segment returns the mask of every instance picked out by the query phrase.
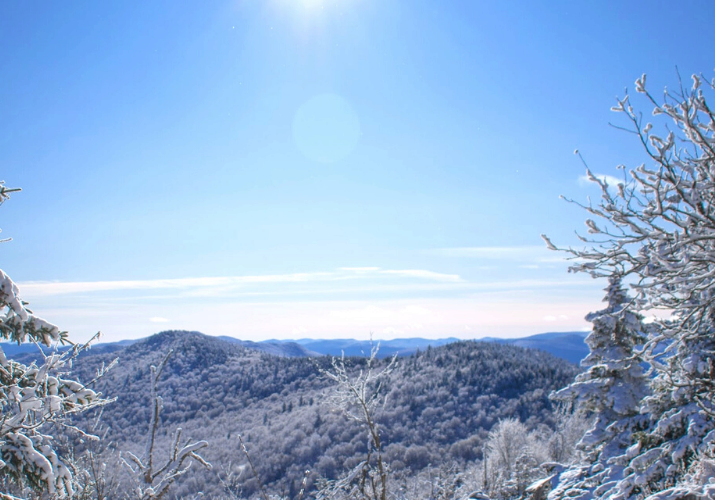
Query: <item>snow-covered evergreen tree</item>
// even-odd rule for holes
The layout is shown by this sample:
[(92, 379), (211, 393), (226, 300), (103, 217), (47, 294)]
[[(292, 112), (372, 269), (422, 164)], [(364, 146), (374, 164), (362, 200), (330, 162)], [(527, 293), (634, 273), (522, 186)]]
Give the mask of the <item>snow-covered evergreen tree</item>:
[[(62, 355), (56, 354), (47, 355), (42, 363), (26, 365), (8, 359), (0, 347), (0, 474), (5, 485), (14, 480), (19, 488), (26, 487), (61, 498), (71, 495), (74, 489), (71, 472), (55, 449), (52, 436), (46, 433), (48, 423), (62, 424), (67, 416), (107, 403), (99, 394), (66, 374), (69, 364), (80, 348), (78, 347)], [(19, 343), (29, 341), (49, 347), (58, 342), (67, 342), (67, 333), (32, 313), (19, 295), (18, 286), (0, 269), (0, 338)], [(0, 181), (0, 204), (6, 200), (15, 189), (8, 189)]]
[(588, 314), (585, 318), (593, 324), (592, 332), (585, 338), (591, 352), (581, 363), (586, 370), (577, 376), (574, 383), (552, 395), (554, 399), (576, 406), (578, 411), (596, 416), (594, 422), (576, 446), (585, 453), (587, 463), (574, 465), (564, 474), (560, 485), (552, 492), (551, 499), (568, 497), (585, 498), (596, 498), (595, 490), (603, 491), (603, 485), (613, 485), (623, 477), (625, 466), (621, 457), (632, 444), (633, 434), (648, 427), (648, 418), (640, 414), (641, 403), (649, 388), (637, 347), (646, 341), (642, 316), (629, 308), (633, 302), (623, 288), (620, 277), (614, 276), (609, 279), (604, 300), (608, 304), (605, 309)]
[[(622, 478), (592, 490), (595, 498), (626, 499), (680, 499), (687, 491), (695, 497), (710, 498), (712, 485), (694, 470), (708, 462), (715, 440), (715, 116), (706, 98), (713, 95), (715, 85), (694, 74), (691, 89), (680, 87), (676, 93), (666, 92), (661, 100), (647, 92), (645, 75), (636, 81), (636, 90), (652, 105), (655, 124), (644, 122), (643, 115), (635, 111), (627, 94), (613, 110), (625, 114), (650, 159), (650, 164), (644, 164), (631, 171), (623, 184), (611, 186), (588, 170), (587, 175), (601, 188), (601, 203), (582, 206), (597, 219), (585, 221), (591, 236), (581, 238), (589, 246), (584, 249), (566, 249), (577, 260), (570, 270), (589, 273), (595, 277), (621, 276), (629, 281), (635, 293), (634, 308), (643, 311), (661, 310), (664, 318), (655, 321), (644, 346), (644, 359), (652, 368), (651, 393), (642, 402), (642, 410), (649, 419), (648, 425), (633, 436), (631, 445), (617, 461), (624, 466)], [(562, 479), (583, 473), (572, 468), (562, 474)], [(578, 497), (581, 493), (575, 489), (565, 495)], [(666, 131), (663, 136), (656, 134), (657, 128)], [(557, 248), (546, 238), (549, 248)]]
[(644, 343), (646, 339), (643, 332), (642, 316), (629, 308), (632, 301), (623, 288), (619, 276), (610, 277), (604, 300), (609, 305), (604, 309), (587, 315), (586, 319), (594, 324), (592, 330), (585, 340), (591, 353), (580, 363), (586, 370), (577, 376), (574, 383), (554, 394), (554, 399), (576, 403), (580, 411), (595, 414), (595, 423), (579, 443), (580, 448), (596, 457), (606, 444), (615, 449), (626, 444), (621, 442), (623, 437), (615, 438), (611, 424), (639, 413), (642, 398), (647, 394), (647, 384), (641, 359), (635, 347)]

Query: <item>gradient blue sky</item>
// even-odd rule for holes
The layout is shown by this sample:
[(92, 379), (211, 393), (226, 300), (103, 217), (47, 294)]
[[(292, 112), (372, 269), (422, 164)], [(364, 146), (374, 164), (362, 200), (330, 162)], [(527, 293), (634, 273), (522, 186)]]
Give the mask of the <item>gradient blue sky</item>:
[(538, 235), (547, 232), (556, 243), (571, 244), (586, 214), (558, 199), (561, 194), (580, 200), (598, 193), (582, 181), (583, 167), (573, 152), (578, 147), (595, 172), (615, 176), (618, 163), (634, 166), (645, 160), (633, 138), (608, 126), (621, 118), (608, 110), (642, 72), (655, 92), (677, 82), (676, 65), (684, 78), (695, 72), (713, 73), (713, 2), (645, 2), (362, 0), (156, 1), (3, 2), (0, 6), (0, 179), (24, 189), (0, 208), (0, 228), (14, 241), (0, 245), (0, 265), (17, 283), (35, 311), (82, 340), (101, 329), (105, 341), (139, 337), (173, 327), (252, 339), (316, 337), (445, 337), (518, 336), (540, 332), (585, 329), (584, 314), (601, 307), (603, 283), (568, 273), (559, 255), (547, 251)]

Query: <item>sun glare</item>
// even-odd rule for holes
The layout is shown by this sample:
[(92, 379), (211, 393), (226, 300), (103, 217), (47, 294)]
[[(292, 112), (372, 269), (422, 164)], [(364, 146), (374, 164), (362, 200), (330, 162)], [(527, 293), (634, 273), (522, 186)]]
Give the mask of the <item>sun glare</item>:
[(279, 0), (277, 2), (281, 10), (291, 10), (295, 13), (311, 17), (329, 11), (338, 11), (343, 12), (345, 8), (353, 2), (349, 0)]
[(326, 5), (326, 0), (299, 0), (299, 2), (303, 7), (309, 9), (322, 8)]

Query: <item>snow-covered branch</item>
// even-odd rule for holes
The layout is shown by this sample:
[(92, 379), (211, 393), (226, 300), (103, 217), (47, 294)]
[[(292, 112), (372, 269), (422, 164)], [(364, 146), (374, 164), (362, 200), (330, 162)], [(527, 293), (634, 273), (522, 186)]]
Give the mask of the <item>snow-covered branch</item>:
[[(62, 497), (73, 492), (71, 473), (54, 449), (52, 436), (43, 433), (44, 426), (51, 422), (61, 423), (68, 415), (88, 410), (111, 402), (84, 384), (69, 377), (68, 372), (73, 360), (90, 345), (85, 343), (61, 354), (43, 355), (44, 359), (39, 365), (34, 363), (28, 366), (8, 359), (0, 347), (0, 408), (2, 412), (0, 423), (0, 452), (2, 459), (0, 466), (4, 472), (25, 480), (33, 487)], [(0, 270), (0, 306), (5, 307), (4, 315), (0, 320), (0, 336), (22, 343), (28, 336), (34, 341), (49, 345), (54, 341), (62, 341), (64, 333), (55, 326), (35, 316), (28, 310), (19, 296), (18, 288), (6, 274)]]
[(207, 469), (211, 469), (211, 464), (200, 455), (199, 451), (209, 446), (206, 441), (194, 441), (190, 439), (181, 444), (182, 428), (176, 428), (169, 456), (161, 466), (155, 466), (156, 440), (157, 432), (160, 425), (160, 414), (163, 408), (162, 398), (158, 395), (157, 386), (159, 378), (173, 352), (171, 349), (162, 359), (159, 364), (150, 366), (150, 402), (152, 410), (148, 437), (144, 453), (141, 458), (130, 452), (126, 452), (122, 458), (122, 463), (132, 474), (135, 483), (134, 492), (137, 498), (144, 500), (157, 500), (165, 496), (176, 479), (189, 471), (194, 460)]
[(355, 467), (348, 475), (326, 488), (320, 493), (319, 498), (331, 498), (346, 494), (351, 498), (360, 497), (369, 500), (388, 500), (388, 467), (384, 460), (380, 431), (375, 412), (384, 401), (384, 386), (396, 366), (397, 358), (393, 356), (380, 370), (378, 361), (379, 344), (373, 346), (364, 366), (356, 374), (346, 363), (344, 355), (339, 358), (331, 358), (331, 369), (320, 369), (321, 373), (335, 384), (331, 395), (328, 400), (331, 406), (341, 411), (349, 418), (355, 420), (364, 426), (368, 434), (367, 451), (366, 459)]
[[(676, 93), (666, 91), (661, 99), (648, 92), (645, 75), (636, 81), (636, 91), (653, 110), (653, 122), (645, 122), (627, 94), (612, 110), (624, 114), (630, 131), (637, 137), (649, 161), (630, 170), (626, 182), (615, 189), (588, 171), (588, 178), (598, 186), (601, 194), (599, 203), (576, 204), (588, 212), (587, 235), (579, 235), (583, 248), (560, 248), (544, 236), (548, 248), (566, 252), (573, 262), (569, 270), (611, 279), (611, 286), (622, 279), (636, 295), (631, 301), (586, 317), (594, 323), (594, 330), (587, 340), (592, 353), (585, 361), (588, 370), (558, 396), (577, 397), (598, 416), (596, 426), (581, 441), (592, 453), (593, 464), (561, 475), (569, 479), (552, 492), (550, 499), (567, 497), (580, 488), (597, 497), (626, 499), (671, 498), (665, 491), (681, 491), (692, 465), (700, 462), (715, 441), (715, 117), (706, 100), (715, 96), (715, 85), (699, 75), (693, 75), (690, 89), (680, 85)], [(633, 383), (642, 384), (641, 365), (650, 367), (650, 394), (640, 396)], [(619, 345), (619, 333), (639, 330), (646, 334), (640, 342)], [(647, 328), (636, 328), (638, 313), (662, 311)], [(609, 305), (618, 294), (611, 290), (608, 297)]]

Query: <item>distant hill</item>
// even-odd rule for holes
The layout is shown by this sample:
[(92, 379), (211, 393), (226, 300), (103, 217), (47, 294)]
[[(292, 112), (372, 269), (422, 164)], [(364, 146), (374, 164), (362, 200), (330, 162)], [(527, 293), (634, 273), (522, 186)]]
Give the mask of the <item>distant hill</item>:
[(419, 350), (425, 350), (428, 346), (437, 347), (460, 340), (456, 338), (436, 339), (412, 338), (383, 340), (371, 342), (352, 339), (303, 339), (292, 341), (272, 341), (276, 342), (294, 342), (311, 351), (324, 355), (341, 356), (365, 356), (370, 354), (372, 346), (379, 344), (379, 351), (378, 356), (382, 358), (395, 355), (402, 356), (407, 356)]
[[(173, 428), (182, 427), (184, 437), (207, 440), (210, 444), (205, 456), (215, 467), (180, 483), (172, 494), (175, 498), (191, 497), (196, 491), (203, 491), (207, 498), (220, 498), (224, 492), (217, 476), (232, 470), (243, 498), (257, 494), (258, 482), (247, 470), (245, 458), (238, 448), (237, 435), (242, 435), (267, 491), (283, 491), (293, 499), (300, 488), (305, 470), (310, 470), (309, 491), (319, 477), (336, 478), (364, 457), (366, 437), (358, 425), (324, 403), (334, 389), (318, 369), (329, 367), (329, 358), (275, 356), (234, 342), (193, 332), (167, 331), (108, 352), (92, 348), (74, 365), (80, 380), (92, 380), (98, 367), (118, 357), (120, 363), (95, 386), (105, 395), (118, 400), (104, 409), (102, 420), (110, 429), (108, 439), (116, 450), (142, 452), (149, 420), (149, 368), (171, 349), (175, 350), (158, 384), (164, 407), (159, 447), (168, 448)], [(549, 354), (494, 342), (459, 341), (423, 350), (402, 358), (385, 389), (387, 401), (379, 416), (387, 459), (395, 473), (421, 470), (429, 465), (451, 460), (463, 463), (480, 457), (487, 433), (501, 419), (515, 416), (532, 428), (554, 425), (549, 393), (569, 383), (577, 372), (576, 367)], [(357, 372), (365, 367), (365, 357), (346, 358), (348, 365)], [(105, 457), (110, 470), (124, 470), (113, 462), (115, 455)]]
[(521, 338), (507, 339), (488, 337), (480, 340), (513, 345), (522, 347), (542, 350), (567, 361), (579, 365), (581, 360), (589, 354), (589, 349), (585, 342), (585, 338), (589, 332), (550, 332)]
[(305, 347), (294, 341), (264, 341), (260, 342), (246, 341), (227, 336), (218, 336), (219, 339), (233, 343), (237, 343), (247, 348), (278, 356), (287, 357), (299, 357), (320, 356), (322, 353), (317, 352)]
[[(339, 356), (368, 356), (372, 345), (370, 341), (350, 339), (316, 339), (248, 341), (226, 336), (214, 337), (224, 341), (269, 354), (284, 357), (306, 357), (326, 355)], [(584, 341), (587, 332), (549, 332), (526, 337), (509, 339), (493, 337), (486, 337), (478, 340), (541, 350), (578, 365), (588, 353), (588, 348)], [(456, 338), (433, 339), (417, 338), (404, 338), (406, 339), (379, 340), (379, 350), (378, 357), (383, 358), (395, 355), (400, 357), (407, 356), (431, 347), (437, 347), (460, 341)], [(33, 344), (5, 343), (0, 344), (4, 352), (11, 357), (26, 361), (41, 357), (39, 347)], [(113, 352), (146, 339), (135, 339), (109, 343), (94, 344), (91, 349), (94, 353), (105, 352)], [(50, 351), (47, 347), (43, 349), (46, 353)]]
[[(312, 357), (324, 355), (341, 356), (369, 356), (372, 345), (369, 341), (350, 339), (315, 339), (248, 341), (226, 336), (220, 336), (215, 338), (250, 349), (277, 356), (292, 358), (297, 357)], [(541, 350), (577, 365), (589, 352), (584, 340), (588, 332), (550, 332), (526, 337), (509, 339), (493, 337), (486, 337), (478, 340), (488, 342), (494, 342)], [(379, 350), (378, 357), (383, 358), (395, 355), (402, 357), (411, 355), (419, 351), (458, 342), (458, 338), (431, 339), (419, 338), (398, 339), (374, 341), (375, 346), (379, 341)], [(41, 357), (39, 346), (32, 344), (21, 344), (2, 342), (0, 346), (9, 357), (28, 363)], [(90, 347), (93, 353), (111, 353), (147, 339), (133, 339), (110, 343), (99, 343)], [(44, 353), (50, 353), (50, 349), (43, 347)], [(70, 349), (67, 345), (59, 350)]]
[[(541, 350), (578, 365), (583, 358), (589, 353), (588, 348), (584, 341), (587, 332), (550, 332), (526, 337), (509, 339), (493, 337), (487, 337), (479, 340)], [(343, 353), (347, 356), (360, 356), (369, 355), (372, 344), (368, 341), (360, 341), (353, 339), (301, 339), (292, 341), (271, 340), (272, 344), (285, 343), (296, 343), (311, 351), (325, 355), (339, 356)], [(400, 339), (375, 341), (375, 344), (379, 342), (379, 357), (387, 357), (396, 354), (400, 356), (408, 356), (420, 350), (441, 346), (460, 341), (456, 338), (433, 339), (417, 338)]]
[[(12, 342), (1, 342), (0, 347), (9, 358), (29, 365), (32, 361), (40, 361), (44, 355), (50, 354), (56, 352), (62, 353), (72, 349), (71, 345), (58, 346), (58, 348), (42, 346), (38, 344), (30, 343), (19, 344)], [(94, 354), (102, 354), (116, 352), (138, 341), (133, 339), (109, 343), (103, 343), (91, 344), (90, 349), (80, 354), (84, 356), (91, 352)]]
[[(5, 355), (14, 359), (19, 356), (24, 357), (39, 358), (43, 355), (40, 353), (49, 354), (55, 351), (56, 349), (28, 342), (20, 344), (13, 342), (2, 342), (0, 345)], [(57, 349), (61, 352), (68, 350), (72, 347), (68, 345), (64, 346), (61, 346)]]

